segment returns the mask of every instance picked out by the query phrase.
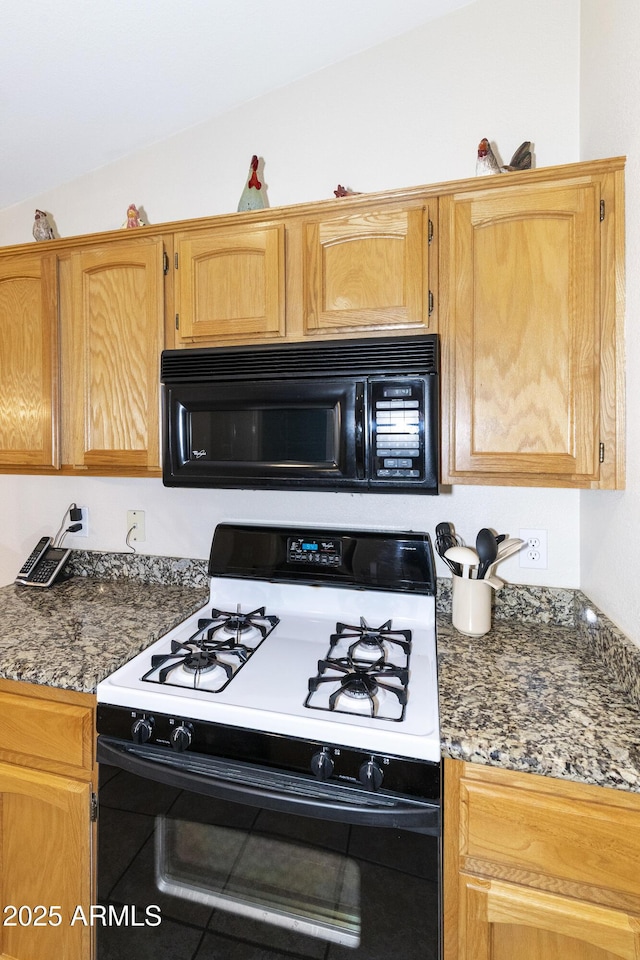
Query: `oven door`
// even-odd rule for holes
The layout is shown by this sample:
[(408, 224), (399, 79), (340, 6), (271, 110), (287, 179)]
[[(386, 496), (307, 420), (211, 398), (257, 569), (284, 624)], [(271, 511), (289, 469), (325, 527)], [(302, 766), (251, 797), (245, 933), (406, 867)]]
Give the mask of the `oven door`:
[(327, 960), (414, 960), (435, 960), (439, 955), (439, 883), (440, 805), (375, 794), (357, 787), (325, 783), (256, 766), (182, 754), (167, 754), (162, 748), (135, 745), (100, 736), (97, 747), (100, 764), (98, 882), (100, 918), (97, 927), (98, 960), (122, 960), (169, 957), (173, 960), (277, 960), (287, 958), (323, 958)]
[(163, 478), (165, 485), (240, 487), (314, 487), (357, 486), (363, 483), (366, 462), (364, 420), (365, 382), (347, 379), (296, 380), (208, 383), (181, 383), (165, 385), (163, 394), (164, 450)]

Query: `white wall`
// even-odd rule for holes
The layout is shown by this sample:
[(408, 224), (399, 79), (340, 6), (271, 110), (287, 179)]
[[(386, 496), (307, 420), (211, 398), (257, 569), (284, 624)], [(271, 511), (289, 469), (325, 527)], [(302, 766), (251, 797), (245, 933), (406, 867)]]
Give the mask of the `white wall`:
[(478, 0), (460, 11), (250, 103), (242, 108), (43, 195), (0, 212), (0, 245), (30, 241), (35, 205), (52, 212), (61, 237), (120, 227), (130, 202), (144, 206), (151, 224), (235, 210), (253, 152), (265, 157), (265, 179), (271, 206), (332, 197), (338, 182), (363, 192), (474, 176), (477, 143), (485, 135), (497, 144), (506, 162), (522, 139), (534, 141), (538, 167), (578, 160), (579, 34), (579, 0), (539, 0), (534, 4), (511, 0)]
[[(153, 224), (235, 210), (250, 156), (256, 151), (265, 158), (265, 175), (271, 206), (331, 197), (338, 182), (364, 192), (473, 176), (477, 143), (485, 135), (496, 143), (505, 161), (523, 139), (533, 140), (538, 167), (579, 160), (579, 0), (536, 0), (479, 0), (454, 14), (248, 104), (234, 112), (27, 202), (0, 212), (0, 245), (29, 241), (35, 206), (52, 212), (61, 236), (119, 227), (130, 201), (142, 206)], [(0, 477), (0, 583), (11, 580), (29, 546), (44, 532), (56, 530), (70, 501), (90, 507), (90, 537), (86, 540), (68, 538), (69, 545), (106, 550), (123, 550), (127, 508), (147, 511), (147, 540), (139, 549), (148, 553), (206, 557), (215, 522), (227, 518), (433, 530), (438, 520), (451, 520), (468, 541), (484, 524), (516, 536), (520, 527), (540, 527), (549, 530), (549, 569), (525, 572), (511, 559), (500, 569), (510, 581), (579, 586), (579, 492), (563, 490), (457, 487), (438, 498), (236, 491), (182, 491), (163, 488), (160, 480)]]
[(581, 494), (581, 576), (583, 589), (631, 637), (640, 645), (640, 591), (635, 581), (637, 544), (640, 540), (640, 416), (640, 379), (636, 373), (640, 359), (640, 291), (638, 281), (638, 265), (640, 261), (640, 76), (639, 62), (640, 38), (640, 6), (636, 0), (617, 0), (613, 3), (604, 3), (599, 0), (582, 0), (581, 151), (583, 157), (627, 155), (626, 180), (627, 317), (626, 322), (627, 410), (627, 486), (624, 492), (585, 492)]

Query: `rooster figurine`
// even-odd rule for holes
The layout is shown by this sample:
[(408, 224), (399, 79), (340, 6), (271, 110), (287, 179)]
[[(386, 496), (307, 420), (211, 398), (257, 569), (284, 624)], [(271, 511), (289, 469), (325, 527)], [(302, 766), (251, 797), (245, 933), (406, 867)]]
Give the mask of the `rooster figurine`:
[(489, 142), (487, 138), (483, 138), (478, 145), (476, 168), (476, 176), (482, 176), (498, 174), (502, 172)]
[(46, 212), (36, 209), (34, 222), (32, 232), (36, 242), (54, 239), (54, 231), (48, 219)]
[(239, 212), (244, 211), (262, 209), (266, 207), (266, 200), (265, 195), (262, 189), (262, 184), (257, 175), (258, 165), (259, 161), (257, 156), (253, 154), (249, 170), (249, 174), (237, 208)]
[(514, 153), (509, 164), (500, 166), (487, 138), (483, 138), (478, 145), (476, 168), (476, 176), (480, 176), (500, 174), (506, 171), (510, 172), (530, 169), (532, 160), (531, 147), (531, 141), (524, 141)]
[(127, 217), (126, 221), (123, 225), (124, 228), (131, 229), (147, 225), (140, 219), (140, 215), (138, 209), (134, 204), (130, 204), (127, 210)]

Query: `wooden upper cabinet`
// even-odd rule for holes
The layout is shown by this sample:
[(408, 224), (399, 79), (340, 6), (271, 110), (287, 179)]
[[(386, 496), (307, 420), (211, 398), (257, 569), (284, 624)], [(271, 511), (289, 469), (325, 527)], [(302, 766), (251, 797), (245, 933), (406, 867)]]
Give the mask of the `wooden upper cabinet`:
[(429, 327), (429, 207), (424, 198), (409, 204), (358, 203), (341, 216), (327, 215), (340, 201), (315, 204), (312, 213), (300, 213), (294, 208), (276, 213), (277, 222), (246, 222), (236, 226), (226, 221), (216, 228), (186, 230), (175, 235), (175, 271), (176, 345), (193, 345), (264, 342), (269, 340), (337, 337), (369, 332), (414, 332)]
[[(455, 194), (441, 198), (441, 324), (444, 378), (443, 387), (443, 482), (455, 482), (574, 486), (622, 486), (615, 422), (621, 407), (616, 356), (613, 241), (616, 200), (605, 179), (585, 178)], [(601, 206), (608, 191), (612, 202)]]
[(418, 205), (398, 208), (374, 207), (359, 209), (345, 216), (314, 220), (304, 224), (303, 281), (304, 291), (304, 334), (309, 336), (364, 332), (368, 330), (417, 332), (429, 326), (429, 273), (428, 264), (429, 218), (427, 206), (423, 202)]
[[(441, 340), (442, 484), (455, 483), (621, 489), (624, 485), (624, 158), (612, 159), (330, 200), (165, 225), (162, 234), (150, 227), (5, 250), (0, 258), (0, 470), (159, 476), (159, 357), (162, 347), (192, 347), (438, 332)], [(58, 389), (58, 335), (60, 340), (60, 385)]]
[(0, 467), (56, 468), (59, 464), (58, 437), (58, 327), (56, 259), (54, 255), (30, 253), (18, 257), (0, 260)]
[(157, 237), (144, 237), (134, 240), (88, 246), (71, 253), (65, 272), (70, 322), (65, 325), (65, 366), (67, 371), (65, 405), (68, 447), (64, 460), (75, 468), (92, 468), (97, 472), (157, 474), (160, 468), (159, 411), (159, 372), (164, 333), (163, 290), (163, 241)]
[(250, 224), (235, 228), (228, 226), (213, 230), (179, 233), (174, 236), (177, 270), (175, 280), (177, 343), (260, 341), (283, 336), (285, 331), (285, 289), (284, 224), (262, 226)]

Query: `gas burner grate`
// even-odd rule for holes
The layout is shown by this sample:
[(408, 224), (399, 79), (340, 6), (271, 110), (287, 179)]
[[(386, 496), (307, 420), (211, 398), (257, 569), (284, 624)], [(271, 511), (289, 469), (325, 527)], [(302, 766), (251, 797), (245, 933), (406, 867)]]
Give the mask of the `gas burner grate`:
[(195, 636), (208, 629), (207, 639), (213, 639), (218, 632), (226, 630), (230, 635), (239, 639), (241, 635), (255, 629), (264, 639), (279, 622), (279, 617), (267, 614), (264, 606), (247, 613), (242, 613), (239, 604), (235, 612), (231, 612), (213, 608), (209, 618), (201, 618), (198, 622), (198, 632)]
[(384, 642), (397, 645), (408, 657), (411, 647), (411, 630), (394, 630), (390, 619), (379, 627), (373, 628), (368, 625), (365, 619), (361, 616), (359, 627), (339, 622), (336, 625), (336, 632), (330, 637), (330, 643), (332, 648), (346, 639), (353, 639), (354, 643), (350, 646), (350, 650), (355, 649), (359, 644), (380, 650), (384, 656)]
[[(338, 687), (329, 696), (329, 710), (335, 710), (339, 699), (343, 694), (357, 698), (368, 698), (371, 708), (371, 716), (375, 716), (376, 697), (380, 690), (385, 690), (397, 697), (399, 703), (404, 706), (407, 701), (408, 670), (388, 664), (381, 659), (373, 664), (367, 661), (357, 661), (350, 657), (337, 659), (329, 658), (318, 662), (318, 668), (320, 675), (309, 680), (309, 690), (314, 693), (322, 683), (336, 683), (336, 677), (323, 675), (324, 671), (336, 671), (343, 676), (338, 678)], [(396, 686), (383, 682), (387, 678), (396, 678), (401, 685)]]
[(360, 617), (360, 627), (342, 623), (336, 623), (336, 631), (330, 638), (328, 655), (317, 663), (318, 674), (308, 680), (309, 693), (304, 704), (308, 708), (395, 721), (403, 720), (408, 697), (409, 657), (411, 646), (411, 630), (393, 630), (391, 620), (373, 629)]
[[(279, 622), (279, 617), (266, 614), (264, 606), (243, 614), (239, 604), (235, 612), (223, 611), (213, 608), (210, 617), (198, 619), (198, 629), (185, 640), (173, 639), (169, 650), (151, 657), (151, 668), (141, 679), (148, 682), (205, 690), (210, 693), (218, 693), (222, 691)], [(227, 635), (221, 634), (226, 629)]]

